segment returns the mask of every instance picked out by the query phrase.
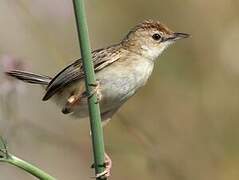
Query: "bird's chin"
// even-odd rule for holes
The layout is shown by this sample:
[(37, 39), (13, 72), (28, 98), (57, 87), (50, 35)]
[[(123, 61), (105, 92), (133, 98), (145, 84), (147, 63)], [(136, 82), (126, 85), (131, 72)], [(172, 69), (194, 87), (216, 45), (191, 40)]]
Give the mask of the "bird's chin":
[(162, 54), (164, 50), (168, 48), (170, 45), (174, 43), (174, 41), (166, 41), (168, 42), (164, 42), (158, 45), (159, 46), (151, 47), (145, 46), (141, 46), (142, 50), (143, 50), (142, 53), (144, 56), (145, 57), (146, 57), (151, 60), (154, 61)]
[(159, 55), (171, 45), (175, 43), (175, 41), (165, 41), (167, 42), (163, 42), (159, 50), (160, 54), (159, 52)]

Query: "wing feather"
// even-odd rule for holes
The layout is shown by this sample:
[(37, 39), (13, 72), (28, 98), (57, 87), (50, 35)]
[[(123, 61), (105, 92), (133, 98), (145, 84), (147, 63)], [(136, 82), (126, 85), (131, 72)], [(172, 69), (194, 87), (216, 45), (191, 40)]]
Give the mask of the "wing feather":
[[(50, 82), (46, 90), (46, 93), (43, 98), (43, 102), (49, 99), (55, 94), (66, 87), (70, 85), (76, 81), (81, 79), (84, 78), (82, 59), (78, 59), (58, 73)], [(120, 58), (120, 54), (118, 48), (119, 44), (111, 47), (103, 49), (100, 49), (92, 52), (92, 55), (94, 67), (95, 72), (100, 71), (100, 70), (116, 61)]]

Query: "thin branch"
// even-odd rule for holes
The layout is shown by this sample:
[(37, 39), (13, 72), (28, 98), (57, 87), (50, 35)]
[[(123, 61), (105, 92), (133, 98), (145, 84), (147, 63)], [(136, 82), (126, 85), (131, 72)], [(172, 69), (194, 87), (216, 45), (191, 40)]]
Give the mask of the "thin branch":
[[(81, 48), (81, 52), (83, 60), (83, 65), (85, 76), (85, 81), (87, 93), (89, 94), (93, 91), (93, 87), (88, 84), (96, 84), (96, 80), (94, 70), (91, 53), (91, 49), (90, 47), (88, 31), (86, 19), (84, 3), (84, 0), (73, 0), (74, 9), (75, 13), (77, 29), (78, 31), (79, 43)], [(92, 138), (93, 149), (94, 155), (95, 169), (95, 173), (98, 174), (104, 171), (104, 149), (103, 132), (101, 122), (99, 104), (95, 102), (97, 102), (97, 98), (95, 94), (92, 97), (88, 98), (89, 113), (90, 119)]]
[(56, 180), (56, 179), (40, 169), (33, 165), (13, 155), (8, 152), (6, 144), (3, 139), (4, 138), (0, 137), (0, 162), (5, 162), (15, 166), (21, 169), (22, 169), (27, 172), (40, 179), (41, 180)]

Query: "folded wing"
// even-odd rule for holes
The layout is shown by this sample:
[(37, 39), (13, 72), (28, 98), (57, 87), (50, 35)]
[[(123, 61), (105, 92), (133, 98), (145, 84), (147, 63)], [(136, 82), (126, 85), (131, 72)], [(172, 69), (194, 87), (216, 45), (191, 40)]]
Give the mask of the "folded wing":
[[(82, 59), (80, 59), (75, 61), (60, 72), (52, 79), (47, 87), (46, 92), (46, 93), (43, 98), (43, 102), (49, 99), (55, 94), (76, 81), (81, 79), (84, 78), (83, 64)], [(115, 45), (104, 49), (100, 49), (92, 52), (92, 55), (94, 67), (95, 72), (100, 71), (100, 70), (116, 61), (120, 58), (119, 45)]]

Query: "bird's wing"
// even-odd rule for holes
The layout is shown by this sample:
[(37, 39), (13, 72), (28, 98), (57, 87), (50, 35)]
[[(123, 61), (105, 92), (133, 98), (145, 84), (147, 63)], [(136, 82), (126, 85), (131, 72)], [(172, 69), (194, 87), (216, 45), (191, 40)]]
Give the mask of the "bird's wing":
[[(56, 75), (50, 82), (46, 90), (46, 93), (43, 98), (43, 101), (45, 101), (52, 97), (55, 94), (66, 87), (70, 85), (74, 82), (80, 79), (84, 78), (83, 66), (82, 59), (78, 59), (71, 64), (69, 65)], [(94, 67), (95, 72), (99, 71), (105, 67), (111, 64), (119, 59), (119, 53), (118, 48), (113, 46), (113, 47), (102, 49), (97, 50), (92, 52), (92, 56)]]

